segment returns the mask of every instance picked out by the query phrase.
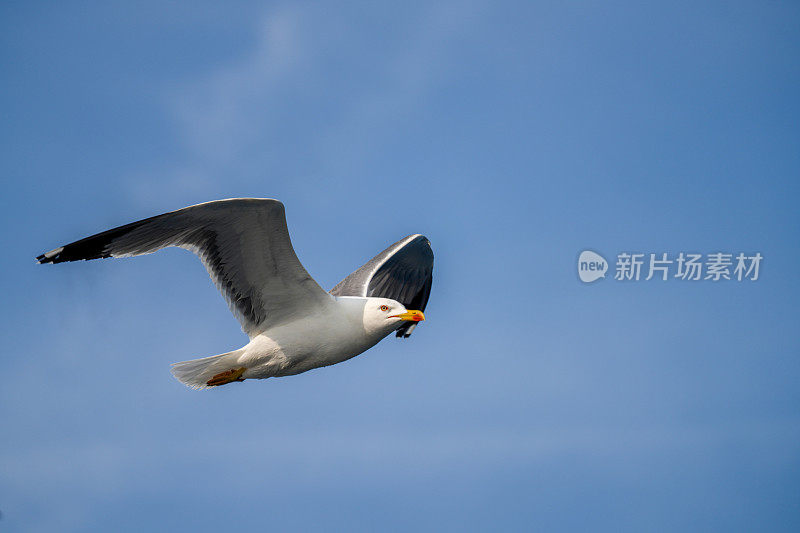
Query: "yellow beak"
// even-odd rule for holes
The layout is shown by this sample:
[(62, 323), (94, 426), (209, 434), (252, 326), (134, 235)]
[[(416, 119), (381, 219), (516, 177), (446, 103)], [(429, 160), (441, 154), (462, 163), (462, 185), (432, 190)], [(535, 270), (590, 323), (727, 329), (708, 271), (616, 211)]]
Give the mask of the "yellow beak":
[(406, 312), (401, 314), (395, 315), (391, 315), (390, 318), (393, 317), (401, 318), (403, 320), (417, 322), (426, 320), (422, 311), (416, 310), (409, 310)]

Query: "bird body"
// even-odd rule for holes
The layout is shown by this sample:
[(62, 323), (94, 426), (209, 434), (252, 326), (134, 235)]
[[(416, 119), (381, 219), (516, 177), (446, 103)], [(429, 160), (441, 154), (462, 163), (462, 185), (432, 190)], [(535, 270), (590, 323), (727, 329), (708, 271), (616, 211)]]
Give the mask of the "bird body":
[(295, 321), (278, 325), (252, 337), (248, 344), (236, 351), (206, 358), (173, 364), (172, 373), (181, 381), (194, 388), (204, 388), (213, 377), (232, 370), (243, 369), (242, 373), (234, 380), (257, 379), (295, 375), (309, 370), (342, 362), (363, 353), (399, 327), (404, 319), (370, 321), (370, 314), (379, 318), (381, 306), (389, 307), (388, 313), (406, 314), (406, 309), (393, 300), (378, 298), (344, 297), (333, 297), (331, 304)]
[[(115, 228), (55, 249), (38, 257), (40, 264), (146, 254), (167, 246), (176, 246), (188, 249), (199, 256), (251, 340), (244, 347), (227, 353), (173, 364), (172, 374), (188, 386), (199, 389), (240, 381), (292, 375), (341, 362), (360, 354), (394, 331), (398, 337), (408, 337), (418, 322), (423, 320), (432, 280), (433, 257), (428, 239), (417, 234), (402, 239), (379, 254), (327, 293), (307, 274), (294, 253), (286, 226), (283, 204), (273, 199), (231, 199), (200, 204)], [(403, 304), (419, 307), (411, 311)]]

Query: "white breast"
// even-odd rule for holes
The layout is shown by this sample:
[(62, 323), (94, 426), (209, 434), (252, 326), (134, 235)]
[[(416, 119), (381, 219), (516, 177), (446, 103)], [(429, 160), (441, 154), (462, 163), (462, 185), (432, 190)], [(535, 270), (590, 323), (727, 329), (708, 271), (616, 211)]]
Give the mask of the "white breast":
[(315, 368), (339, 363), (360, 354), (377, 343), (392, 330), (367, 332), (364, 326), (363, 317), (365, 298), (337, 298), (335, 304), (298, 320), (269, 329), (251, 339), (240, 360), (249, 369), (245, 374), (244, 378), (258, 378), (293, 375)]

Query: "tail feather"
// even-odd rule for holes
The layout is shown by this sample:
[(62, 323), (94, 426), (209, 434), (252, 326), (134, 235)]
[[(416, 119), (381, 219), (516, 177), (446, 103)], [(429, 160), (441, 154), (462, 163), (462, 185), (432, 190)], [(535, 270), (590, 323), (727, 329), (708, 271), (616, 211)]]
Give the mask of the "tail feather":
[(231, 352), (203, 358), (174, 363), (172, 365), (171, 372), (176, 379), (188, 386), (194, 389), (202, 389), (209, 388), (208, 382), (216, 375), (242, 366), (238, 361), (243, 352), (243, 348)]

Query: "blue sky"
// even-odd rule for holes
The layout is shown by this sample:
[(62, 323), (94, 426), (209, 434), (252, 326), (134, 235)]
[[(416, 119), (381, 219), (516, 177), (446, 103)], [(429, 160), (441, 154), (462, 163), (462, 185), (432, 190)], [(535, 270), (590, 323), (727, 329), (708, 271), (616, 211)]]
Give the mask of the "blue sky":
[[(3, 282), (0, 406), (0, 507), (3, 531), (265, 530), (393, 530), (796, 531), (800, 525), (800, 340), (797, 333), (800, 142), (800, 8), (793, 2), (679, 2), (645, 5), (635, 2), (248, 3), (5, 3), (0, 8), (0, 66)], [(247, 341), (194, 256), (175, 248), (137, 259), (39, 266), (32, 259), (41, 252), (113, 226), (207, 200), (242, 195), (283, 200), (295, 249), (309, 272), (327, 289), (387, 245), (410, 232), (428, 235), (436, 253), (435, 281), (425, 324), (407, 341), (390, 338), (352, 361), (297, 376), (194, 392), (171, 378), (168, 363), (228, 351)], [(757, 282), (579, 282), (575, 258), (588, 248), (613, 261), (618, 252), (760, 252), (765, 258)]]

